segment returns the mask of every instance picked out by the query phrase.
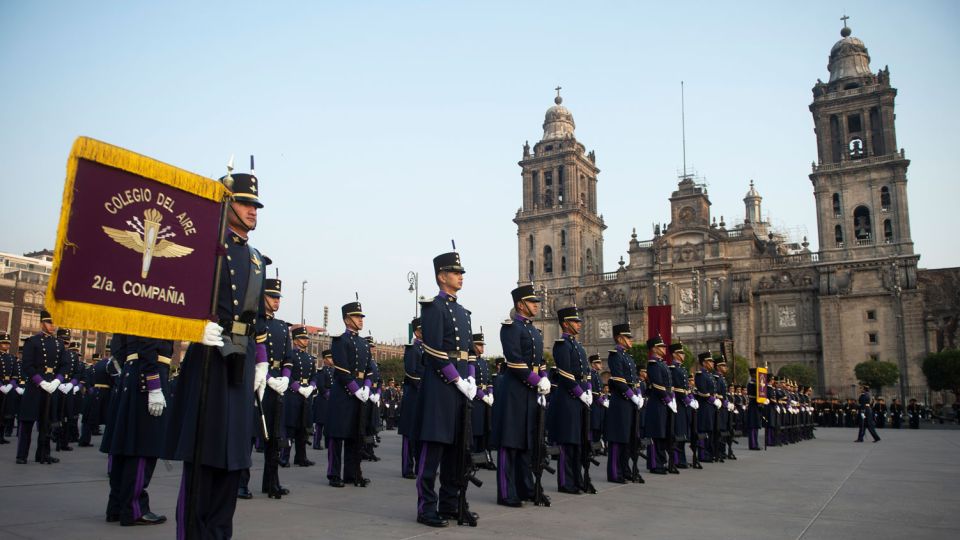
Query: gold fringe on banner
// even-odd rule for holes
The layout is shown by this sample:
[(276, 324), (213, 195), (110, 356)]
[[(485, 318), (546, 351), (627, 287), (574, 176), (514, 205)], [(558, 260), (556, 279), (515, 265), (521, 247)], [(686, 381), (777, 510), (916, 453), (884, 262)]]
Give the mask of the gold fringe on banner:
[(73, 245), (69, 240), (68, 226), (73, 200), (75, 179), (79, 160), (84, 159), (105, 165), (156, 181), (188, 193), (221, 203), (231, 194), (221, 183), (128, 150), (83, 136), (76, 138), (69, 157), (51, 275), (44, 306), (53, 314), (56, 323), (66, 327), (116, 333), (126, 333), (151, 338), (191, 341), (200, 341), (207, 320), (188, 319), (140, 311), (79, 302), (57, 300), (55, 293), (64, 247)]

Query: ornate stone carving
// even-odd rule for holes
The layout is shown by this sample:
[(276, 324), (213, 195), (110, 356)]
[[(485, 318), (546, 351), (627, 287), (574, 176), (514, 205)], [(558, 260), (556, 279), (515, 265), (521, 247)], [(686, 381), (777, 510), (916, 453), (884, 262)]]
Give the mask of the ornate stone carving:
[(788, 305), (786, 306), (778, 306), (778, 326), (781, 328), (793, 328), (797, 327), (797, 313), (796, 306), (792, 305)]

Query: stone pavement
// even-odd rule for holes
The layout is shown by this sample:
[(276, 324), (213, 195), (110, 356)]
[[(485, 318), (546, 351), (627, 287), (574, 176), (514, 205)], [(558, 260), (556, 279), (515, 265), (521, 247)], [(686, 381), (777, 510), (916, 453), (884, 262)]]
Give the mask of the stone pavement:
[[(881, 430), (882, 442), (854, 444), (854, 429), (818, 429), (818, 439), (782, 448), (749, 452), (744, 441), (734, 449), (740, 459), (664, 477), (645, 474), (646, 484), (615, 485), (604, 482), (605, 457), (593, 476), (599, 495), (557, 494), (554, 476), (544, 476), (553, 507), (511, 509), (495, 505), (494, 471), (480, 471), (485, 486), (470, 489), (471, 508), (480, 514), (480, 526), (431, 529), (415, 523), (415, 482), (399, 477), (399, 438), (394, 431), (384, 432), (379, 463), (364, 463), (365, 474), (374, 480), (371, 487), (334, 489), (325, 485), (326, 452), (309, 451), (317, 467), (280, 469), (282, 481), (293, 493), (277, 502), (257, 493), (252, 501), (238, 501), (235, 538), (298, 538), (401, 539), (418, 537), (469, 538), (574, 538), (773, 539), (869, 538), (874, 539), (940, 539), (960, 536), (960, 464), (960, 430)], [(161, 526), (126, 528), (103, 522), (107, 486), (104, 456), (91, 448), (53, 454), (63, 459), (58, 465), (15, 465), (13, 444), (0, 447), (0, 538), (104, 538), (169, 539), (175, 537), (174, 509), (179, 480), (180, 465), (174, 462), (168, 472), (161, 461), (149, 490), (153, 510), (171, 519)], [(255, 454), (252, 488), (259, 488), (261, 454)]]

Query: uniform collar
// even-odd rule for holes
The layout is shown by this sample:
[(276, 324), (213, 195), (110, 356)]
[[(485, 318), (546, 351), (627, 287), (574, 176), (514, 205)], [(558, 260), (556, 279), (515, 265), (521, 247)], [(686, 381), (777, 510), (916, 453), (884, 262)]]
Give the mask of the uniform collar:
[(436, 295), (440, 298), (447, 300), (447, 301), (456, 302), (457, 298), (455, 295), (451, 295), (442, 290)]
[(345, 331), (342, 336), (345, 336), (350, 337), (358, 335), (358, 333), (348, 328), (349, 329), (345, 329)]
[(563, 334), (562, 332), (562, 339), (567, 340), (575, 341), (576, 337), (568, 333), (564, 332)]
[(625, 352), (625, 348), (621, 345), (617, 344), (616, 347), (616, 351), (619, 353), (623, 353)]
[(524, 316), (518, 313), (514, 315), (514, 320), (525, 324), (529, 324), (530, 323), (530, 319), (529, 319)]
[(228, 229), (228, 232), (231, 243), (243, 246), (247, 244), (247, 239), (243, 238), (233, 231)]
[(417, 338), (414, 338), (413, 343), (415, 345), (420, 345), (422, 342), (423, 341)]

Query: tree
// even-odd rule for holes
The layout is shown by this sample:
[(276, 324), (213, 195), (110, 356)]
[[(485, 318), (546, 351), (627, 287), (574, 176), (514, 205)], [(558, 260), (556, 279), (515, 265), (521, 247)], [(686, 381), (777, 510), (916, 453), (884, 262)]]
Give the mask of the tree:
[(948, 349), (943, 351), (929, 355), (924, 360), (922, 369), (931, 390), (937, 391), (950, 390), (960, 399), (960, 350), (954, 349)]
[(729, 383), (744, 386), (746, 385), (749, 379), (749, 363), (747, 359), (736, 354), (733, 360), (728, 360), (728, 370), (725, 378)]
[(404, 374), (403, 358), (389, 358), (377, 362), (382, 381), (387, 382), (392, 378), (399, 382), (403, 380)]
[(855, 374), (859, 381), (867, 385), (874, 390), (876, 394), (880, 394), (882, 388), (896, 383), (899, 378), (899, 371), (897, 365), (890, 362), (870, 360), (857, 364), (854, 369)]
[(817, 376), (815, 370), (811, 367), (805, 364), (799, 363), (790, 363), (781, 367), (777, 373), (777, 377), (785, 377), (796, 382), (800, 385), (807, 386), (813, 386), (817, 380)]

